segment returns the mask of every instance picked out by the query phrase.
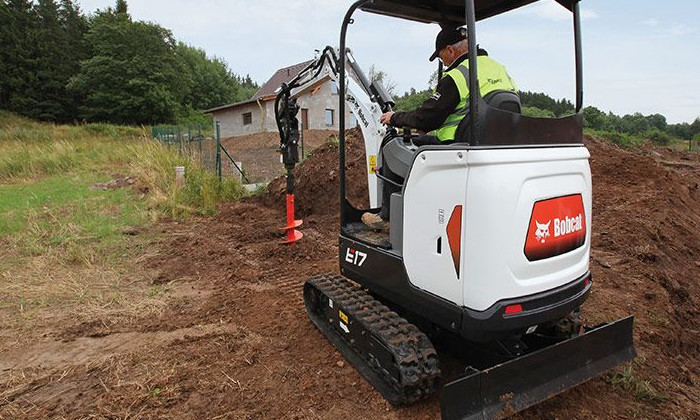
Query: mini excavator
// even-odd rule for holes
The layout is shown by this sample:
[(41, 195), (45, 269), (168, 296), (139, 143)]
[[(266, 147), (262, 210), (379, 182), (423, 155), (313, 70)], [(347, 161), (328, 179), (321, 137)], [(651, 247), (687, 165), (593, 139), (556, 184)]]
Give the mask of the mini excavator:
[[(476, 22), (539, 1), (535, 0), (360, 0), (351, 5), (342, 22), (339, 51), (329, 47), (278, 94), (276, 110), (283, 160), (290, 174), (298, 158), (295, 96), (313, 83), (333, 78), (339, 86), (339, 141), (340, 207), (339, 257), (340, 272), (315, 276), (304, 283), (303, 296), (309, 319), (342, 354), (388, 401), (395, 405), (410, 404), (439, 393), (443, 419), (483, 419), (505, 417), (591, 379), (636, 356), (632, 340), (633, 316), (595, 326), (582, 325), (578, 310), (594, 287), (589, 267), (591, 239), (592, 189), (588, 150), (583, 143), (581, 34), (579, 0), (555, 0), (572, 13), (576, 66), (576, 113), (553, 119), (528, 117), (479, 94), (475, 54), (469, 56), (469, 107), (453, 144), (416, 146), (412, 132), (381, 126), (379, 116), (394, 105), (380, 85), (367, 81), (346, 46), (346, 34), (357, 10), (419, 22), (466, 26), (470, 51), (476, 51)], [(346, 197), (345, 136), (345, 103), (356, 117), (364, 136), (370, 209), (356, 209)], [(379, 211), (379, 196), (391, 180), (382, 176), (381, 165), (386, 165), (403, 179), (391, 197), (389, 233), (379, 239), (360, 221), (363, 211)]]

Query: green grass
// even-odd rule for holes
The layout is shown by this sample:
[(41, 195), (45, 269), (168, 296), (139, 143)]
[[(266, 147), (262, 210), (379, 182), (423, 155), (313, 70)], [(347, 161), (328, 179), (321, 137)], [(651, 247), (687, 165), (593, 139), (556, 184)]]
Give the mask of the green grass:
[(126, 189), (102, 191), (88, 188), (94, 182), (105, 181), (107, 177), (93, 174), (71, 174), (18, 185), (0, 185), (0, 215), (4, 216), (0, 222), (0, 238), (13, 245), (18, 257), (43, 255), (54, 250), (61, 251), (64, 263), (94, 264), (98, 261), (108, 261), (114, 256), (124, 238), (123, 232), (126, 227), (144, 226), (150, 221), (144, 200), (139, 200)]
[[(39, 123), (0, 111), (0, 291), (0, 325), (26, 338), (48, 321), (67, 326), (80, 321), (129, 319), (162, 310), (169, 298), (169, 285), (149, 287), (151, 271), (134, 261), (152, 252), (149, 248), (159, 233), (149, 227), (156, 221), (166, 217), (185, 218), (192, 214), (212, 214), (218, 203), (243, 197), (244, 189), (237, 180), (219, 181), (215, 174), (205, 171), (194, 158), (178, 156), (177, 152), (146, 136), (150, 131), (140, 127), (123, 127), (100, 124), (65, 126)], [(112, 189), (90, 188), (97, 183), (106, 183), (116, 178), (115, 174), (133, 177), (135, 185)], [(182, 187), (175, 184), (174, 166), (186, 166), (186, 181)], [(0, 352), (6, 343), (0, 342)]]
[(697, 145), (698, 141), (693, 141), (683, 140), (673, 137), (666, 133), (658, 130), (651, 130), (647, 132), (634, 135), (626, 133), (590, 129), (586, 128), (584, 132), (589, 135), (604, 139), (619, 146), (624, 149), (631, 150), (638, 148), (648, 142), (655, 144), (653, 145), (668, 147), (683, 152), (696, 151), (700, 149), (700, 146)]
[(625, 133), (585, 129), (586, 133), (606, 140), (619, 146), (624, 149), (631, 150), (640, 147), (644, 143), (646, 139), (640, 136), (635, 136)]
[(640, 378), (634, 371), (633, 365), (636, 363), (634, 362), (628, 365), (620, 372), (615, 372), (608, 378), (613, 387), (620, 388), (629, 393), (635, 396), (635, 398), (651, 402), (659, 402), (669, 399), (668, 395), (655, 389), (651, 383), (651, 381)]
[[(127, 144), (137, 141), (138, 137), (131, 135), (106, 134), (99, 130), (95, 132), (89, 128), (94, 125), (82, 126), (56, 126), (48, 124), (41, 124), (21, 119), (11, 120), (0, 118), (0, 182), (15, 182), (25, 179), (76, 171), (102, 169), (110, 165), (126, 165), (133, 157), (133, 150), (128, 149)], [(129, 132), (131, 128), (125, 128), (121, 131)], [(120, 132), (115, 128), (114, 133)]]
[[(0, 244), (13, 251), (14, 257), (43, 255), (58, 250), (66, 256), (65, 262), (92, 264), (99, 260), (109, 259), (119, 253), (125, 240), (123, 233), (125, 228), (142, 228), (163, 217), (185, 218), (192, 214), (214, 214), (218, 202), (241, 198), (246, 193), (238, 181), (225, 179), (222, 183), (214, 174), (203, 169), (195, 159), (178, 155), (176, 150), (170, 150), (159, 142), (143, 136), (148, 131), (142, 128), (94, 124), (78, 126), (61, 126), (35, 122), (0, 111)], [(134, 187), (105, 190), (90, 188), (94, 183), (111, 181), (113, 173), (128, 175), (136, 179)], [(185, 166), (186, 180), (184, 186), (175, 185), (174, 166)]]

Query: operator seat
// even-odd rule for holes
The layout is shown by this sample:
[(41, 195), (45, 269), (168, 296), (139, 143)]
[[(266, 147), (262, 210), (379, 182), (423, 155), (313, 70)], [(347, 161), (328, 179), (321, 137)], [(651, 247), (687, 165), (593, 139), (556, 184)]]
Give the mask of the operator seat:
[(491, 92), (484, 97), (485, 102), (491, 107), (519, 114), (521, 113), (521, 101), (518, 93), (512, 91), (502, 90), (497, 90), (492, 92)]
[[(412, 147), (408, 147), (400, 137), (396, 137), (381, 148), (383, 156), (383, 162), (388, 166), (389, 170), (399, 177), (391, 180), (401, 185), (408, 174), (415, 154), (417, 150), (416, 146), (427, 145), (416, 142)], [(482, 106), (483, 112), (488, 112), (488, 107), (507, 111), (516, 114), (521, 114), (521, 103), (519, 95), (515, 92), (504, 90), (496, 90), (486, 95), (481, 102), (490, 106)], [(449, 144), (457, 142), (469, 142), (471, 131), (469, 128), (471, 121), (471, 117), (468, 113), (462, 120), (458, 126), (455, 136), (455, 141), (446, 142), (445, 144)]]
[[(506, 90), (496, 90), (487, 94), (482, 100), (482, 104), (484, 103), (488, 105), (487, 107), (481, 107), (482, 111), (482, 114), (488, 112), (489, 107), (502, 110), (517, 114), (521, 114), (521, 101), (518, 93)], [(455, 142), (470, 143), (471, 135), (471, 130), (469, 129), (471, 122), (471, 115), (467, 114), (462, 120), (458, 126), (455, 136)]]

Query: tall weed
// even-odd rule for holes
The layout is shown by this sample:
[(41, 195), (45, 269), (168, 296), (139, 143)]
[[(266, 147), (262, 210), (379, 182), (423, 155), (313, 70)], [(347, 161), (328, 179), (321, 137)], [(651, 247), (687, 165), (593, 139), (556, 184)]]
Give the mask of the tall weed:
[[(147, 199), (156, 219), (161, 212), (171, 217), (185, 217), (191, 213), (210, 214), (214, 212), (217, 203), (223, 200), (235, 200), (245, 195), (245, 190), (236, 179), (225, 179), (220, 182), (215, 174), (207, 171), (193, 157), (179, 156), (176, 150), (170, 150), (159, 142), (148, 138), (146, 128), (116, 126), (105, 124), (91, 124), (76, 126), (63, 126), (36, 122), (4, 112), (0, 114), (0, 183), (11, 183), (67, 173), (108, 173), (129, 171), (143, 191), (148, 191)], [(175, 184), (174, 166), (184, 166), (186, 170), (186, 183), (181, 188)]]
[(593, 135), (604, 139), (619, 146), (624, 149), (631, 150), (640, 147), (644, 143), (645, 139), (640, 137), (625, 133), (617, 132), (595, 130), (585, 129), (586, 132)]
[[(145, 141), (132, 146), (134, 157), (130, 165), (132, 174), (137, 178), (140, 186), (148, 191), (152, 206), (172, 217), (185, 217), (191, 213), (212, 214), (215, 210), (217, 202), (238, 199), (246, 194), (245, 190), (237, 179), (224, 179), (220, 182), (215, 174), (204, 169), (192, 158), (178, 155), (177, 151), (168, 148), (156, 141)], [(185, 167), (185, 184), (181, 186), (176, 185), (174, 169), (177, 165)]]

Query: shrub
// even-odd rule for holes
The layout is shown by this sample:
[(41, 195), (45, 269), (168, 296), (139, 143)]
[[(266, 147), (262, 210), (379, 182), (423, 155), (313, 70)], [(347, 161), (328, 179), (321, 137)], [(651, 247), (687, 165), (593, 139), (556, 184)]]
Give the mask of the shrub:
[(646, 132), (644, 136), (650, 140), (655, 144), (665, 146), (671, 142), (672, 138), (669, 134), (664, 132), (656, 129)]
[(638, 147), (642, 143), (642, 139), (639, 138), (626, 133), (605, 131), (593, 131), (596, 135), (600, 137), (625, 149), (632, 149)]
[(542, 109), (535, 107), (524, 106), (521, 111), (522, 115), (530, 117), (545, 118), (556, 118), (555, 114), (551, 111)]

